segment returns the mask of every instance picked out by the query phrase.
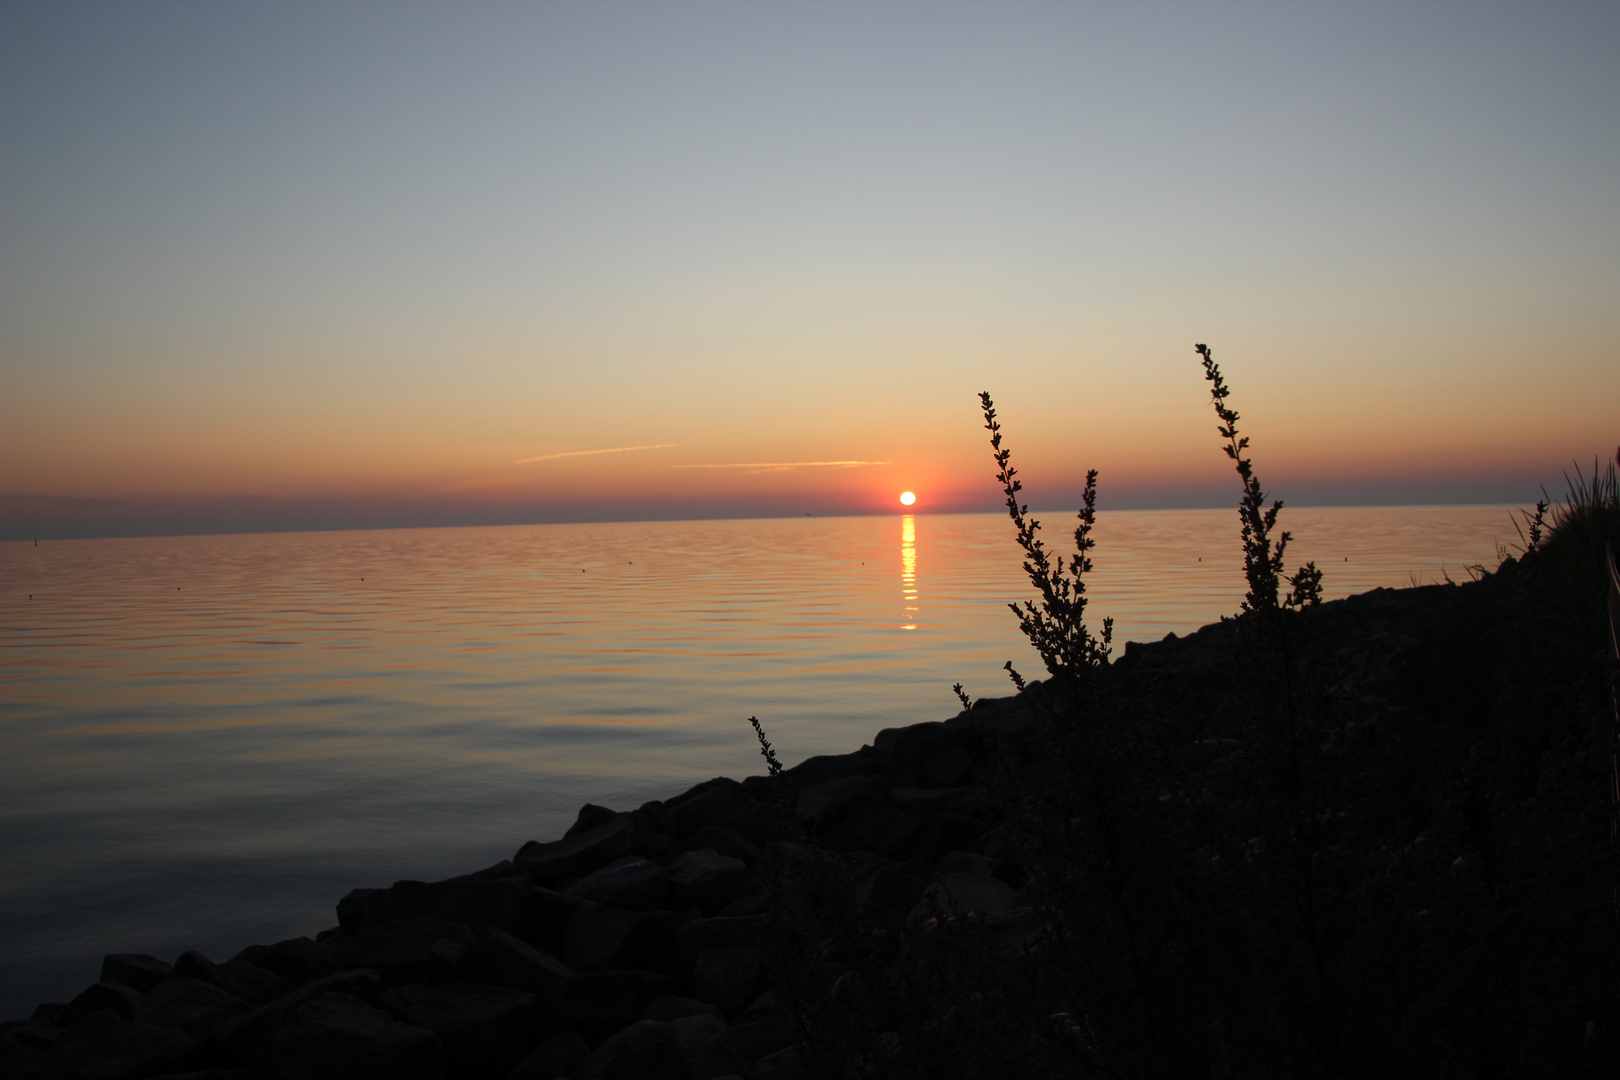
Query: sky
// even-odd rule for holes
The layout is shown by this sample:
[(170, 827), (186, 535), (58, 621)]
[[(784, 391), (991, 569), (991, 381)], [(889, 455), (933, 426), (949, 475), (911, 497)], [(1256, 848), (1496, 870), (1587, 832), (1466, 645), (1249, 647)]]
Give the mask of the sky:
[(999, 504), (977, 393), (992, 392), (1032, 504), (1067, 506), (1096, 467), (1102, 508), (1223, 505), (1237, 498), (1193, 345), (1215, 349), (1268, 489), (1294, 504), (1531, 502), (1573, 463), (1611, 457), (1620, 438), (1620, 11), (1615, 3), (296, 3), (6, 3), (0, 4), (0, 538), (451, 524), (895, 512), (900, 490), (916, 491), (918, 512), (992, 509)]

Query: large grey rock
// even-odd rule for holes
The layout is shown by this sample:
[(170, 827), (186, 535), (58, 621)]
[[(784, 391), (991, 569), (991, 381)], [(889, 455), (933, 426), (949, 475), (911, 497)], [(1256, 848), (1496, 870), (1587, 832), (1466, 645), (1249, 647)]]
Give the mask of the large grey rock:
[(367, 928), (356, 937), (338, 943), (332, 950), (333, 960), (346, 967), (378, 970), (390, 982), (441, 981), (457, 978), (468, 962), (475, 937), (466, 925), (447, 923), (431, 915), (413, 915)]
[(719, 917), (691, 921), (680, 928), (677, 939), (682, 958), (687, 970), (691, 970), (699, 954), (714, 949), (760, 948), (768, 919), (764, 916), (744, 916), (740, 917)]
[(692, 994), (699, 999), (713, 1002), (729, 1015), (739, 1011), (763, 989), (765, 981), (765, 969), (762, 950), (755, 948), (718, 948), (701, 951), (694, 960), (692, 971)]
[(868, 851), (899, 859), (912, 858), (913, 853), (931, 851), (939, 846), (941, 830), (937, 816), (909, 814), (884, 804), (874, 804), (863, 807), (837, 826), (822, 833), (819, 840), (830, 851), (849, 852)]
[(761, 1059), (792, 1044), (793, 1040), (791, 1028), (783, 1017), (778, 1016), (751, 1023), (734, 1025), (701, 1050), (694, 1062), (694, 1080), (712, 1080), (726, 1074), (751, 1074), (752, 1066)]
[(622, 857), (595, 871), (564, 889), (567, 894), (602, 904), (608, 904), (634, 911), (650, 911), (664, 908), (669, 895), (670, 881), (662, 868), (644, 857), (631, 855)]
[(117, 983), (97, 982), (89, 986), (55, 1014), (52, 1022), (58, 1026), (70, 1027), (94, 1013), (104, 1010), (110, 1011), (123, 1020), (134, 1020), (142, 996), (132, 988)]
[(437, 882), (400, 881), (372, 896), (364, 911), (360, 929), (366, 930), (404, 918), (430, 916), (446, 923), (463, 925), (475, 931), (491, 925), (526, 940), (532, 936), (532, 898), (528, 881), (515, 873), (504, 878), (459, 877)]
[(573, 1080), (691, 1080), (691, 1071), (678, 1036), (669, 1024), (648, 1020), (635, 1022), (607, 1039), (585, 1061), (573, 1075)]
[(474, 970), (478, 978), (485, 982), (530, 993), (537, 998), (542, 1008), (549, 1007), (566, 983), (575, 973), (554, 956), (535, 948), (496, 928), (488, 928), (480, 938), (474, 952)]
[(442, 1054), (439, 1037), (427, 1028), (398, 1022), (391, 1015), (349, 995), (333, 991), (301, 1005), (276, 1034), (273, 1055), (276, 1078), (296, 1080), (436, 1080), (442, 1073)]
[(711, 849), (686, 851), (669, 864), (667, 873), (673, 904), (680, 910), (698, 910), (707, 915), (714, 915), (730, 903), (751, 890), (751, 881), (747, 866), (742, 860), (725, 855)]
[(590, 1044), (598, 1044), (614, 1032), (631, 1024), (652, 999), (672, 988), (674, 980), (668, 976), (644, 971), (607, 971), (579, 975), (568, 984), (543, 1021), (542, 1028), (547, 1031), (575, 1031)]
[(678, 943), (678, 933), (683, 926), (699, 917), (697, 911), (657, 911), (642, 914), (612, 960), (611, 967), (629, 970), (639, 969), (674, 975), (683, 973), (685, 969)]
[(453, 1079), (504, 1074), (515, 1064), (529, 1046), (542, 1010), (535, 995), (503, 987), (472, 983), (409, 985), (385, 992), (378, 1003), (405, 1023), (433, 1030), (443, 1046), (445, 1077)]
[(281, 941), (268, 946), (258, 945), (249, 946), (231, 960), (246, 962), (282, 978), (288, 977), (331, 959), (331, 948), (308, 937), (299, 937)]
[(217, 1031), (229, 1022), (252, 1011), (250, 1004), (211, 984), (189, 978), (174, 978), (161, 983), (142, 998), (135, 1019), (143, 1023), (180, 1029), (193, 1038), (200, 1039)]
[(856, 901), (875, 914), (905, 916), (922, 898), (927, 883), (920, 879), (888, 867), (878, 867), (858, 884), (856, 890)]
[(787, 1047), (769, 1055), (756, 1062), (750, 1074), (752, 1080), (808, 1080), (811, 1074), (797, 1048)]
[(913, 909), (911, 917), (919, 919), (930, 917), (936, 905), (942, 912), (950, 913), (1003, 911), (1019, 906), (1022, 902), (1022, 895), (1000, 879), (984, 873), (956, 873), (945, 875), (929, 885), (923, 897)]
[(724, 1026), (723, 1012), (713, 1004), (671, 994), (660, 994), (650, 1002), (637, 1016), (637, 1020), (656, 1020), (669, 1023), (695, 1016), (707, 1016), (721, 1021), (722, 1027)]
[(746, 836), (733, 829), (715, 825), (704, 825), (693, 832), (676, 847), (678, 854), (701, 850), (713, 850), (720, 854), (735, 858), (750, 865), (760, 857), (761, 848)]
[(798, 812), (822, 830), (835, 826), (851, 813), (864, 806), (882, 802), (888, 789), (886, 781), (881, 776), (855, 775), (831, 780), (811, 786), (799, 793)]
[(143, 954), (111, 954), (104, 957), (100, 974), (100, 982), (114, 982), (130, 987), (143, 995), (174, 974), (172, 965), (154, 957)]
[[(701, 1013), (679, 1017), (669, 1022), (681, 1044), (686, 1059), (695, 1067), (711, 1044), (728, 1030), (726, 1022), (719, 1015)], [(719, 1008), (714, 1007), (717, 1014)]]
[(538, 886), (530, 889), (533, 918), (532, 934), (524, 939), (537, 946), (558, 955), (562, 954), (567, 927), (577, 912), (591, 905), (591, 901)]
[(513, 869), (538, 881), (551, 881), (587, 874), (622, 856), (637, 853), (652, 843), (657, 834), (646, 820), (636, 813), (619, 816), (605, 824), (551, 843), (527, 842), (513, 859)]
[(568, 967), (578, 973), (602, 971), (614, 967), (616, 959), (645, 915), (607, 904), (593, 904), (575, 913), (563, 937), (562, 958)]
[(572, 1031), (565, 1031), (544, 1039), (527, 1054), (506, 1076), (506, 1080), (554, 1080), (559, 1077), (570, 1077), (573, 1072), (590, 1054), (590, 1048), (578, 1034)]
[(179, 956), (174, 966), (174, 976), (193, 978), (212, 984), (251, 1004), (258, 1005), (267, 1001), (279, 980), (274, 974), (252, 965), (238, 961), (216, 963), (197, 951), (189, 951)]
[(180, 1030), (124, 1020), (109, 1011), (100, 1011), (89, 1016), (55, 1038), (50, 1059), (40, 1074), (51, 1079), (152, 1076), (181, 1069), (193, 1053), (196, 1044)]
[(61, 1028), (43, 1024), (25, 1023), (11, 1027), (0, 1034), (0, 1076), (7, 1079), (34, 1077), (42, 1072), (51, 1060), (55, 1041), (63, 1033)]
[(381, 991), (382, 977), (376, 970), (359, 970), (339, 973), (316, 981), (228, 1022), (219, 1031), (220, 1037), (236, 1059), (251, 1067), (266, 1068), (273, 1062), (274, 1041), (280, 1029), (290, 1016), (302, 1005), (330, 992), (339, 992), (369, 1001)]

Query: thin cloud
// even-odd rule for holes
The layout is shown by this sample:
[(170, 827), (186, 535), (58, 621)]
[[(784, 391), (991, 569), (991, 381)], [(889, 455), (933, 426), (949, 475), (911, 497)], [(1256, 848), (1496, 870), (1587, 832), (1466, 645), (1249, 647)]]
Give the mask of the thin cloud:
[(645, 445), (600, 449), (563, 452), (544, 455), (515, 460), (512, 464), (523, 464), (571, 457), (618, 453), (676, 447), (683, 444), (651, 444)]
[(841, 461), (822, 461), (758, 463), (690, 464), (669, 466), (673, 468), (694, 469), (745, 469), (753, 473), (781, 472), (793, 469), (812, 467), (850, 468), (855, 467), (887, 465), (891, 462), (886, 461), (843, 460)]

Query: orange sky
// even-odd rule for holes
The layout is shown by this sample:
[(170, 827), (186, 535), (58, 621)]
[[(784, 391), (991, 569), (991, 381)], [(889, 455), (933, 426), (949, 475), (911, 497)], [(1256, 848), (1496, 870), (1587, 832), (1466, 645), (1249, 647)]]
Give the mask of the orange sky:
[(1614, 117), (1620, 20), (1611, 7), (1364, 12), (1359, 6), (1127, 9), (1102, 5), (924, 8), (821, 5), (411, 10), (374, 34), (374, 14), (346, 5), (207, 8), (11, 5), (0, 18), (0, 227), (0, 535), (889, 510), (908, 487), (924, 511), (997, 505), (976, 393), (994, 393), (1033, 502), (1065, 505), (1089, 466), (1103, 471), (1103, 505), (1213, 505), (1234, 495), (1192, 345), (1207, 340), (1228, 374), (1266, 482), (1293, 502), (1529, 502), (1572, 461), (1610, 455), (1620, 438), (1620, 146)]

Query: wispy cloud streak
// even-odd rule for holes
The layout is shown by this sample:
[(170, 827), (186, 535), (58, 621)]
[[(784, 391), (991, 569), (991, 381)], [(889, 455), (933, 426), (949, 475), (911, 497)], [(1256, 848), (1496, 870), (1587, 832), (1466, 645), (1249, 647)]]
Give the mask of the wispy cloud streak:
[(682, 444), (652, 444), (601, 449), (562, 452), (514, 460), (513, 464), (523, 464), (572, 457), (597, 455), (676, 447)]
[(745, 469), (754, 473), (779, 472), (800, 468), (815, 467), (845, 468), (886, 465), (891, 463), (886, 461), (843, 460), (839, 461), (818, 461), (762, 463), (687, 464), (670, 466), (671, 468), (692, 469)]

